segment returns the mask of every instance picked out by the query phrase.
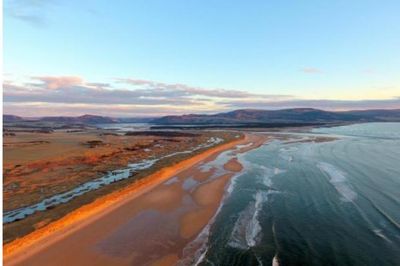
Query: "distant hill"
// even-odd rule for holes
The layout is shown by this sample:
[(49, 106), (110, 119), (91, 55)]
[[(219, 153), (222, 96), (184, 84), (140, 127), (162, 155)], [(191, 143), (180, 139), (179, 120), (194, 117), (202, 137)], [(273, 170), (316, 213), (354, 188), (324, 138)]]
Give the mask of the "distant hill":
[(3, 117), (3, 122), (15, 122), (22, 121), (23, 119), (22, 117), (14, 115), (10, 115), (4, 114)]
[(400, 121), (400, 109), (394, 110), (377, 110), (355, 111), (338, 112), (326, 111), (310, 108), (293, 108), (295, 109), (268, 110), (245, 109), (211, 115), (194, 114), (178, 116), (167, 116), (155, 119), (151, 122), (161, 125), (186, 125), (224, 124), (269, 123), (329, 123), (352, 122), (393, 121)]
[(375, 121), (388, 121), (399, 122), (400, 120), (400, 109), (395, 109), (389, 110), (379, 109), (377, 110), (368, 110), (354, 111), (342, 112), (345, 113), (350, 113), (357, 116), (362, 117), (365, 119), (372, 119)]
[(117, 122), (116, 119), (108, 117), (92, 115), (85, 115), (76, 117), (61, 116), (43, 117), (38, 120), (38, 121), (47, 122), (54, 122), (70, 124), (94, 124), (109, 123), (113, 123)]
[(396, 122), (400, 122), (400, 109), (384, 110), (362, 110), (335, 112), (309, 108), (292, 108), (294, 109), (271, 110), (245, 109), (211, 115), (197, 114), (193, 114), (177, 116), (166, 116), (158, 118), (115, 118), (103, 116), (91, 115), (84, 115), (75, 117), (69, 116), (53, 116), (37, 118), (28, 118), (12, 115), (3, 115), (3, 122), (15, 122), (28, 121), (51, 122), (69, 124), (97, 124), (120, 123), (153, 123), (159, 125), (225, 125), (268, 124), (313, 124), (367, 122), (386, 122), (391, 121)]
[(151, 118), (132, 117), (124, 118), (115, 118), (103, 116), (91, 115), (85, 114), (87, 115), (77, 116), (76, 117), (70, 116), (59, 116), (37, 117), (22, 117), (14, 115), (9, 115), (5, 114), (7, 115), (3, 115), (3, 121), (11, 123), (16, 122), (28, 121), (35, 122), (48, 122), (68, 124), (97, 124), (120, 123), (145, 123), (149, 122), (155, 118)]

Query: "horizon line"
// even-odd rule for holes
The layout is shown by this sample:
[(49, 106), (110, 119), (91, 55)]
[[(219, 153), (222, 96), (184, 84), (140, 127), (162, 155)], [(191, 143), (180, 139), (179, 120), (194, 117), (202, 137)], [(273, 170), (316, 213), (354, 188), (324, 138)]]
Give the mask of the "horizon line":
[(400, 110), (400, 108), (375, 108), (359, 109), (337, 110), (330, 110), (317, 108), (305, 107), (297, 107), (295, 108), (269, 109), (253, 108), (247, 108), (233, 109), (229, 111), (224, 111), (212, 113), (202, 113), (200, 112), (196, 113), (174, 114), (157, 115), (141, 116), (110, 116), (98, 114), (89, 113), (85, 113), (78, 115), (55, 115), (35, 116), (31, 116), (17, 115), (9, 113), (3, 113), (3, 117), (8, 115), (23, 118), (35, 119), (47, 117), (75, 117), (92, 116), (114, 118), (154, 118), (170, 116), (176, 116), (199, 115), (213, 115), (232, 112), (237, 111), (251, 110), (252, 111), (272, 111), (295, 110), (304, 109), (312, 110), (316, 110), (321, 111), (338, 113), (345, 112), (370, 111), (378, 111), (382, 110), (389, 111), (395, 111)]

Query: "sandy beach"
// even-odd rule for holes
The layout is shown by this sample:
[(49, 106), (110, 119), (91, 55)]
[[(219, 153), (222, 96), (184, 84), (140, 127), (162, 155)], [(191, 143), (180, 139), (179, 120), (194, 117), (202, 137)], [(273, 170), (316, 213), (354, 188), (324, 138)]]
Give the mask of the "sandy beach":
[(92, 202), (101, 197), (124, 188), (168, 166), (198, 154), (220, 142), (228, 142), (236, 139), (235, 134), (226, 132), (153, 132), (134, 132), (122, 133), (117, 130), (88, 129), (77, 132), (67, 132), (63, 130), (53, 131), (49, 133), (28, 132), (24, 129), (18, 129), (26, 131), (14, 131), (11, 136), (6, 136), (4, 144), (3, 199), (3, 241), (7, 244), (18, 238), (22, 237), (57, 220), (77, 209)]
[[(242, 167), (236, 158), (237, 154), (259, 146), (266, 141), (266, 136), (251, 134), (246, 134), (244, 138), (213, 148), (174, 165), (163, 169), (146, 178), (139, 184), (135, 184), (124, 189), (98, 199), (94, 202), (84, 206), (55, 222), (9, 244), (3, 247), (5, 265), (126, 265), (140, 265), (144, 264), (163, 265), (173, 265), (181, 258), (183, 248), (195, 238), (213, 216), (218, 208), (223, 197), (226, 186), (231, 178), (237, 173), (241, 171)], [(223, 165), (218, 165), (217, 159), (222, 156), (227, 158)]]

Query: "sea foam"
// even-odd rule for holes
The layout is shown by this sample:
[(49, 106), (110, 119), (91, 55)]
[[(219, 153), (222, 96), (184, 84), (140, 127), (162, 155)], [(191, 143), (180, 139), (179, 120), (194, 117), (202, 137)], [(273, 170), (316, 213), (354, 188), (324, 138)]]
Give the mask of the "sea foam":
[(329, 175), (330, 179), (329, 182), (334, 186), (338, 193), (342, 196), (342, 200), (345, 201), (350, 202), (356, 199), (357, 198), (357, 194), (356, 192), (352, 190), (351, 186), (349, 185), (347, 181), (346, 174), (339, 169), (332, 165), (328, 163), (324, 162), (320, 162), (316, 165), (321, 171)]
[(246, 208), (239, 214), (239, 216), (234, 225), (228, 245), (232, 247), (244, 250), (248, 249), (257, 245), (261, 239), (262, 235), (262, 229), (259, 220), (260, 213), (262, 209), (263, 203), (267, 201), (268, 195), (265, 191), (258, 191), (254, 197), (254, 201), (250, 202)]
[(276, 254), (273, 258), (272, 262), (272, 266), (279, 266), (279, 264), (278, 259)]

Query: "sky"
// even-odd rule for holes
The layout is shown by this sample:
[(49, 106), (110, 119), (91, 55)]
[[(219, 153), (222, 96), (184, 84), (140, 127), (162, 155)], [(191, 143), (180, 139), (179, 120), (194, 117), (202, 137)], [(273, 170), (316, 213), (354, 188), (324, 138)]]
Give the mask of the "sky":
[(180, 0), (91, 1), (87, 0), (5, 0), (3, 4), (3, 113), (25, 116), (48, 116), (94, 114), (125, 117), (196, 113), (214, 113), (246, 108), (271, 109), (306, 107), (334, 110), (400, 108), (400, 0), (303, 0), (254, 0), (250, 1)]

